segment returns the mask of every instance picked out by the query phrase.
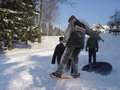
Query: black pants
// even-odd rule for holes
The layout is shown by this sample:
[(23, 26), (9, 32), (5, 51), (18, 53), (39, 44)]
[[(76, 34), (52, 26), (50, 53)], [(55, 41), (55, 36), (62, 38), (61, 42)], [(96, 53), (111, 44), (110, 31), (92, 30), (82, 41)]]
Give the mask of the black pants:
[[(96, 52), (95, 48), (89, 48), (89, 63), (96, 63)], [(93, 62), (92, 60), (93, 58)]]

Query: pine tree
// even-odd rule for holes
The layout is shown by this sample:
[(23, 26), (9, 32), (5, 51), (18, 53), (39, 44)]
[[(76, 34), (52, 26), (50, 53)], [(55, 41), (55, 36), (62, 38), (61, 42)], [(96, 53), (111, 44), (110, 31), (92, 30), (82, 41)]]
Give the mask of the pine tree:
[(34, 0), (3, 0), (1, 4), (0, 11), (1, 15), (0, 16), (0, 22), (3, 22), (1, 23), (0, 24), (0, 28), (2, 32), (1, 34), (4, 36), (4, 41), (7, 45), (9, 49), (12, 49), (12, 42), (17, 39), (17, 40), (22, 41), (23, 41), (27, 42), (28, 40), (33, 41), (34, 41), (36, 33), (36, 31), (35, 31), (37, 27), (35, 27), (35, 18), (38, 14), (37, 13), (38, 11), (36, 9), (36, 4), (32, 1)]

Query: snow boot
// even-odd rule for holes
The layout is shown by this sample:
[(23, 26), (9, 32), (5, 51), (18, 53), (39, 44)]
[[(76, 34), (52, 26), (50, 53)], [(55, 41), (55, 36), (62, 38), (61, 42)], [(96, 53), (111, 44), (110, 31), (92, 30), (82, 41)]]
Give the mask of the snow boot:
[(75, 78), (79, 78), (80, 77), (80, 73), (79, 73), (76, 75), (71, 74), (72, 77)]
[(61, 75), (54, 72), (52, 72), (52, 76), (53, 76), (61, 78)]

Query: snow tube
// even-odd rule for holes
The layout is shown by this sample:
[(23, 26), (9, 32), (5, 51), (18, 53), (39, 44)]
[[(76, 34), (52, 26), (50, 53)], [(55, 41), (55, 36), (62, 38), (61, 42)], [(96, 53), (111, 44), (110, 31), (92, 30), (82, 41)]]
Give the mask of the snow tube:
[(88, 64), (82, 67), (82, 70), (85, 71), (89, 72), (93, 72), (103, 75), (109, 75), (111, 73), (112, 69), (112, 65), (110, 63), (104, 62), (95, 62), (97, 63)]

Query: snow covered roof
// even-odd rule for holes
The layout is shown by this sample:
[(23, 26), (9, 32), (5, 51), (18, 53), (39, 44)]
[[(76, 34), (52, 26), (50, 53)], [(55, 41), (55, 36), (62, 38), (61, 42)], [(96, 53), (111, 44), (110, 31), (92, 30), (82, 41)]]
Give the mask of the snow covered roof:
[(99, 24), (93, 24), (92, 29), (104, 29), (104, 28), (101, 24), (97, 23)]

